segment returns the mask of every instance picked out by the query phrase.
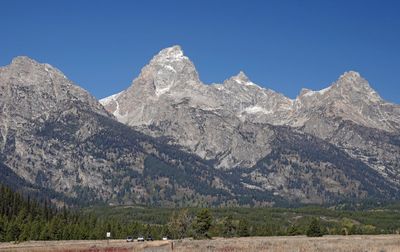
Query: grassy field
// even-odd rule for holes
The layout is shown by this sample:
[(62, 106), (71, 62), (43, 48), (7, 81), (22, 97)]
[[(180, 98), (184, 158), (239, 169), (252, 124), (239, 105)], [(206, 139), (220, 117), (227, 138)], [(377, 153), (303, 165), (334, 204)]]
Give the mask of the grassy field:
[(400, 235), (368, 235), (363, 236), (327, 236), (319, 238), (310, 238), (302, 236), (288, 237), (257, 237), (235, 238), (223, 239), (225, 238), (215, 238), (211, 240), (195, 240), (187, 239), (180, 241), (158, 241), (139, 243), (135, 241), (134, 243), (128, 243), (123, 240), (99, 241), (59, 241), (37, 242), (26, 242), (18, 244), (6, 243), (0, 243), (0, 251), (21, 252), (29, 251), (31, 252), (48, 251), (73, 252), (77, 251), (82, 252), (107, 251), (112, 252), (132, 251), (165, 252), (169, 251), (188, 252), (196, 252), (211, 251), (220, 252), (249, 251), (293, 252), (314, 252), (318, 251), (331, 252), (400, 252)]
[[(291, 226), (296, 226), (300, 233), (297, 234), (304, 234), (312, 218), (319, 218), (325, 229), (327, 235), (337, 235), (342, 234), (342, 230), (346, 228), (347, 232), (353, 234), (367, 234), (371, 235), (382, 234), (394, 234), (400, 232), (400, 205), (388, 207), (351, 210), (343, 210), (312, 206), (297, 208), (247, 208), (243, 207), (235, 208), (210, 208), (214, 221), (211, 230), (211, 236), (219, 236), (218, 227), (218, 223), (227, 216), (232, 216), (233, 220), (247, 220), (251, 236), (272, 236), (287, 235)], [(179, 209), (161, 208), (151, 208), (131, 206), (121, 206), (117, 207), (96, 207), (83, 210), (89, 213), (93, 213), (97, 216), (104, 219), (110, 219), (125, 220), (128, 222), (137, 221), (143, 223), (162, 225), (166, 224), (174, 211), (179, 211)], [(193, 216), (200, 210), (197, 208), (189, 208), (189, 213)]]

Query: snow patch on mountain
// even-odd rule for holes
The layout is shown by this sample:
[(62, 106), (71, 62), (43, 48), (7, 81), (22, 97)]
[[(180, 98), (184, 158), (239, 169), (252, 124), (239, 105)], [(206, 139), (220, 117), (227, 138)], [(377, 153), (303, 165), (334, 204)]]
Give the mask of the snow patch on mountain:
[(257, 87), (261, 89), (263, 89), (262, 88), (258, 86), (258, 85), (251, 81), (249, 79), (242, 70), (237, 75), (232, 77), (231, 80), (232, 80), (239, 84), (246, 86), (250, 86)]
[(158, 96), (159, 96), (169, 91), (170, 90), (172, 85), (169, 85), (169, 86), (162, 88), (156, 88), (155, 92), (157, 97)]
[(308, 90), (307, 91), (304, 95), (305, 96), (312, 96), (317, 94), (318, 95), (323, 95), (328, 92), (331, 88), (332, 87), (328, 87), (326, 88), (325, 88), (321, 90), (318, 91)]
[(171, 46), (173, 47), (166, 48), (162, 50), (155, 56), (154, 57), (151, 62), (171, 62), (184, 60), (188, 60), (188, 57), (184, 56), (183, 52), (180, 46)]
[(271, 110), (266, 109), (260, 106), (255, 105), (257, 106), (252, 106), (245, 109), (244, 112), (251, 114), (259, 113), (270, 114), (274, 112)]
[(121, 91), (121, 92), (115, 94), (101, 99), (99, 101), (103, 106), (113, 101), (117, 103), (117, 101), (118, 97), (125, 91)]
[(164, 65), (165, 68), (175, 73), (177, 72), (172, 66), (168, 65)]

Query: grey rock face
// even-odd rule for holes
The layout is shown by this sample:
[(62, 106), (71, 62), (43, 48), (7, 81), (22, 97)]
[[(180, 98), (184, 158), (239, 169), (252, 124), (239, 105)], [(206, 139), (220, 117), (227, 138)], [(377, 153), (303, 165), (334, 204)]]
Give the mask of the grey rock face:
[[(119, 94), (100, 100), (107, 110), (111, 112), (119, 121), (135, 128), (147, 134), (158, 137), (163, 136), (171, 137), (171, 143), (182, 145), (188, 150), (208, 160), (217, 159), (218, 167), (227, 168), (240, 166), (249, 167), (262, 157), (269, 153), (268, 143), (264, 139), (269, 139), (270, 133), (262, 126), (245, 118), (249, 117), (257, 119), (260, 114), (270, 113), (270, 118), (276, 118), (286, 113), (292, 107), (292, 101), (280, 94), (262, 88), (251, 82), (242, 72), (228, 80), (224, 84), (204, 85), (199, 79), (193, 64), (183, 53), (180, 47), (176, 46), (163, 50), (151, 60), (149, 64), (144, 67), (139, 77), (134, 80), (132, 86)], [(246, 128), (251, 128), (250, 133)], [(276, 115), (271, 111), (277, 111)]]
[(306, 92), (299, 96), (297, 100), (298, 111), (296, 117), (301, 119), (296, 119), (304, 123), (293, 125), (300, 127), (302, 131), (309, 133), (334, 144), (352, 156), (368, 165), (396, 184), (400, 184), (399, 175), (400, 170), (399, 161), (400, 147), (397, 142), (393, 140), (400, 136), (400, 106), (386, 102), (371, 88), (368, 82), (355, 72), (348, 72), (343, 75), (330, 87), (322, 91), (316, 92)]
[[(95, 98), (90, 95), (85, 91), (71, 82), (58, 70), (47, 64), (40, 64), (26, 57), (16, 57), (9, 66), (0, 68), (0, 109), (2, 112), (0, 118), (0, 133), (1, 137), (0, 146), (0, 150), (4, 156), (4, 163), (10, 166), (20, 176), (33, 184), (40, 171), (41, 167), (46, 167), (48, 161), (53, 166), (62, 165), (57, 163), (57, 158), (51, 158), (58, 155), (65, 156), (61, 150), (52, 149), (54, 143), (46, 143), (45, 149), (36, 148), (37, 140), (34, 134), (35, 130), (56, 114), (62, 116), (70, 112), (74, 113), (81, 108), (88, 107), (98, 114), (107, 116), (109, 115), (98, 103)], [(59, 189), (72, 186), (67, 180), (60, 180), (63, 175), (60, 170), (52, 177), (57, 181)], [(87, 121), (76, 134), (84, 140), (90, 133), (92, 126)], [(6, 155), (6, 153), (13, 153), (13, 155)], [(66, 148), (71, 147), (67, 145)]]
[(315, 116), (324, 117), (337, 117), (343, 120), (347, 120), (366, 127), (373, 128), (390, 132), (398, 132), (400, 123), (400, 106), (386, 102), (370, 87), (368, 82), (357, 73), (351, 71), (342, 75), (333, 85), (328, 88), (318, 92), (308, 91), (303, 92), (296, 100), (296, 105), (298, 109), (298, 113), (297, 118), (302, 116), (309, 117)]
[(162, 50), (143, 70), (128, 89), (101, 101), (104, 107), (85, 91), (72, 83), (58, 70), (46, 64), (41, 64), (25, 57), (17, 57), (10, 65), (0, 68), (0, 148), (0, 169), (5, 172), (0, 177), (0, 182), (12, 179), (10, 185), (21, 187), (35, 186), (38, 190), (51, 191), (58, 200), (60, 195), (87, 203), (99, 200), (114, 204), (145, 204), (171, 206), (212, 204), (217, 205), (273, 205), (287, 202), (322, 203), (371, 197), (382, 199), (399, 199), (399, 161), (398, 106), (384, 102), (355, 72), (343, 76), (329, 89), (317, 92), (306, 90), (295, 100), (256, 85), (242, 72), (220, 84), (205, 85), (200, 81), (194, 66), (178, 46)]
[[(40, 64), (26, 57), (17, 57), (10, 65), (0, 68), (0, 133), (2, 137), (0, 155), (1, 182), (19, 188), (32, 186), (36, 189), (74, 199), (82, 204), (100, 200), (115, 204), (128, 203), (135, 203), (159, 205), (173, 205), (177, 202), (183, 202), (183, 198), (187, 198), (187, 203), (198, 204), (203, 201), (213, 205), (234, 197), (226, 191), (232, 186), (224, 184), (220, 174), (212, 171), (207, 163), (200, 159), (133, 130), (116, 121), (95, 98), (68, 80), (61, 72), (47, 64)], [(227, 189), (221, 190), (205, 181), (219, 180), (218, 186)], [(180, 174), (178, 179), (175, 174)]]
[[(96, 100), (84, 90), (71, 82), (57, 69), (47, 64), (41, 64), (26, 57), (16, 57), (9, 66), (0, 68), (0, 108), (2, 112), (0, 118), (1, 152), (3, 162), (13, 169), (20, 177), (33, 184), (42, 179), (50, 184), (52, 188), (62, 192), (71, 191), (76, 184), (75, 178), (81, 176), (93, 185), (100, 184), (99, 175), (94, 172), (78, 172), (82, 167), (84, 162), (88, 162), (90, 158), (82, 156), (76, 159), (72, 158), (71, 153), (74, 146), (72, 142), (57, 140), (47, 142), (40, 139), (38, 132), (51, 120), (64, 120), (67, 125), (71, 115), (78, 115), (80, 111), (89, 109), (98, 115), (110, 116)], [(79, 139), (79, 143), (86, 140), (96, 130), (92, 120), (88, 120), (79, 125), (70, 125), (71, 134), (67, 136), (69, 140), (73, 138)], [(68, 173), (75, 173), (74, 175), (68, 176)], [(59, 134), (66, 134), (66, 131)]]
[[(286, 126), (310, 134), (334, 144), (355, 158), (359, 159), (395, 183), (399, 183), (398, 146), (389, 141), (375, 143), (373, 149), (369, 148), (372, 143), (365, 138), (369, 134), (391, 134), (398, 137), (400, 130), (400, 106), (384, 101), (358, 73), (352, 71), (344, 73), (339, 79), (328, 88), (318, 91), (303, 89), (300, 95), (293, 100), (271, 90), (262, 88), (254, 83), (242, 72), (220, 84), (205, 85), (200, 81), (193, 65), (183, 54), (179, 46), (175, 46), (161, 51), (143, 70), (141, 74), (126, 91), (100, 101), (108, 111), (114, 114), (118, 120), (141, 131), (154, 136), (165, 136), (170, 138), (171, 142), (184, 146), (187, 150), (203, 158), (217, 160), (217, 167), (227, 169), (239, 167), (252, 167), (263, 157), (272, 151), (271, 141), (273, 133), (266, 131), (266, 125)], [(343, 125), (348, 122), (358, 126), (347, 132), (343, 132)], [(178, 56), (170, 60), (169, 51)], [(147, 92), (141, 91), (146, 88)]]
[(70, 81), (57, 69), (47, 64), (40, 64), (26, 57), (16, 57), (9, 66), (0, 68), (0, 108), (2, 115), (0, 118), (1, 136), (0, 147), (4, 149), (7, 139), (7, 133), (10, 129), (29, 128), (34, 121), (45, 121), (49, 116), (60, 108), (69, 104), (78, 103), (89, 106), (95, 111), (100, 114), (106, 115), (108, 114), (98, 103), (96, 99), (79, 87), (75, 85)]

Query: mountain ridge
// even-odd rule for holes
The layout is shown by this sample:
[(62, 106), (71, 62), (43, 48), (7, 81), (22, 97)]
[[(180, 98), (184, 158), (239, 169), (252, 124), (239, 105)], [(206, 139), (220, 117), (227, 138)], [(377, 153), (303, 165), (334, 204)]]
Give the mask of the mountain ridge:
[[(272, 112), (267, 106), (280, 106), (280, 109), (289, 113), (296, 113), (296, 111), (311, 99), (318, 99), (325, 97), (331, 93), (335, 93), (336, 97), (343, 96), (347, 93), (362, 93), (367, 100), (373, 103), (381, 103), (385, 106), (394, 106), (396, 111), (399, 111), (399, 105), (385, 101), (380, 96), (358, 72), (350, 71), (344, 73), (334, 82), (329, 86), (323, 89), (316, 91), (308, 89), (302, 89), (297, 97), (293, 99), (271, 89), (259, 86), (253, 82), (241, 71), (236, 75), (228, 78), (221, 84), (216, 83), (210, 84), (204, 84), (199, 78), (196, 70), (193, 64), (188, 57), (184, 56), (183, 52), (179, 46), (174, 46), (162, 50), (154, 57), (147, 66), (143, 68), (142, 73), (133, 81), (131, 86), (126, 90), (117, 94), (121, 95), (133, 89), (139, 90), (133, 86), (136, 80), (137, 86), (146, 81), (148, 69), (155, 65), (166, 69), (157, 70), (157, 77), (163, 77), (152, 82), (159, 84), (159, 89), (155, 91), (155, 96), (157, 97), (165, 93), (190, 97), (193, 99), (202, 95), (213, 95), (209, 93), (220, 93), (224, 90), (234, 89), (233, 91), (243, 90), (260, 89), (258, 93), (263, 93), (268, 96), (275, 95), (277, 98), (274, 104), (265, 104), (250, 106), (239, 112), (261, 113), (268, 114)], [(361, 121), (366, 119), (359, 118), (356, 122), (368, 127), (371, 126), (389, 131), (398, 130), (387, 124), (372, 125)], [(178, 60), (169, 61), (157, 60), (168, 58), (163, 55), (172, 50), (179, 55)], [(278, 124), (276, 121), (268, 121), (268, 123), (295, 126), (303, 126), (293, 122), (293, 119), (287, 118)], [(176, 70), (171, 64), (175, 64), (178, 61), (182, 69), (190, 68), (190, 75), (184, 71)], [(177, 84), (180, 75), (189, 76), (185, 83)], [(190, 88), (196, 92), (196, 96), (181, 91)], [(107, 97), (99, 100), (106, 108), (108, 106)], [(275, 116), (286, 117), (280, 113)], [(218, 98), (218, 94), (214, 94), (214, 99)], [(170, 69), (174, 69), (175, 72), (169, 73)], [(349, 116), (347, 116), (348, 121), (353, 119)], [(152, 94), (150, 89), (147, 95)], [(243, 107), (243, 103), (237, 106)], [(279, 110), (279, 108), (275, 108), (272, 110)], [(113, 99), (113, 104), (117, 101)], [(162, 78), (170, 78), (165, 80)], [(280, 102), (284, 104), (276, 104)], [(301, 118), (296, 120), (301, 121)], [(179, 88), (180, 90), (173, 90)], [(114, 110), (108, 109), (112, 112)], [(396, 123), (400, 122), (398, 119)]]
[[(180, 45), (176, 45), (163, 49), (150, 60), (149, 64), (164, 64), (170, 69), (168, 66), (168, 62), (179, 61), (183, 60), (188, 61), (194, 66), (193, 64), (187, 56), (186, 57)], [(267, 87), (262, 86), (255, 83), (251, 81), (249, 77), (248, 77), (242, 69), (235, 75), (231, 76), (224, 80), (221, 84), (219, 83), (206, 84), (202, 81), (201, 83), (207, 86), (219, 85), (223, 85), (225, 83), (230, 79), (236, 79), (238, 80), (243, 79), (245, 84), (247, 83), (260, 88), (261, 89), (270, 90), (276, 93), (281, 94), (288, 99), (295, 101), (301, 95), (302, 91), (300, 91), (296, 98), (290, 98), (281, 93)], [(348, 70), (339, 76), (337, 80), (344, 79), (350, 80), (356, 78), (362, 78), (359, 72), (352, 70)], [(320, 90), (313, 90), (306, 88), (302, 88), (316, 93), (320, 93), (329, 90), (331, 86), (336, 83), (332, 83), (331, 85), (327, 87)], [(109, 96), (98, 99), (101, 101)], [(176, 57), (170, 57), (173, 51), (172, 55)], [(123, 90), (118, 93), (124, 92)]]
[[(271, 147), (266, 140), (258, 142), (255, 138), (250, 143), (240, 130), (246, 124), (251, 125), (253, 137), (264, 130), (266, 125), (289, 126), (294, 131), (299, 131), (315, 136), (336, 146), (354, 158), (359, 158), (367, 165), (385, 176), (395, 184), (399, 184), (399, 146), (391, 142), (367, 141), (368, 136), (364, 132), (382, 135), (391, 134), (398, 135), (400, 131), (400, 106), (383, 100), (379, 95), (358, 72), (350, 71), (344, 73), (328, 87), (318, 91), (303, 89), (294, 100), (270, 89), (261, 87), (251, 81), (243, 71), (227, 79), (221, 84), (206, 85), (196, 78), (197, 84), (185, 86), (187, 72), (162, 72), (161, 79), (158, 71), (153, 71), (151, 79), (146, 75), (140, 75), (134, 80), (129, 88), (130, 92), (122, 92), (112, 101), (120, 107), (126, 107), (122, 122), (146, 134), (169, 137), (171, 142), (184, 146), (186, 150), (206, 159), (218, 159), (218, 168), (229, 169), (242, 166), (253, 167), (259, 159), (271, 152)], [(171, 77), (174, 83), (182, 83), (177, 89), (171, 88), (163, 94), (154, 96), (151, 92), (147, 94), (135, 95), (135, 90), (139, 93), (140, 85), (155, 85)], [(187, 66), (191, 71), (195, 71), (193, 63), (186, 57), (180, 63)], [(113, 109), (103, 100), (99, 100), (109, 112), (113, 114)], [(344, 143), (334, 134), (340, 134), (351, 143)], [(184, 55), (180, 47), (171, 47), (175, 50), (180, 50), (178, 55)], [(150, 62), (144, 69), (152, 69), (154, 62)], [(351, 137), (342, 131), (345, 128), (352, 133)], [(272, 137), (267, 133), (264, 138), (268, 139)], [(371, 149), (367, 148), (371, 143), (375, 143)], [(386, 153), (395, 153), (392, 157)], [(194, 80), (189, 75), (188, 80)]]
[[(11, 172), (34, 186), (86, 202), (104, 201), (110, 204), (144, 204), (160, 206), (223, 205), (266, 206), (291, 203), (330, 203), (346, 200), (360, 200), (370, 198), (387, 200), (398, 199), (399, 183), (400, 143), (396, 119), (397, 107), (372, 99), (366, 101), (362, 95), (372, 93), (354, 72), (337, 84), (338, 88), (332, 88), (316, 96), (334, 95), (321, 99), (314, 99), (312, 95), (304, 96), (301, 105), (274, 91), (257, 86), (242, 72), (220, 84), (207, 86), (201, 82), (193, 63), (184, 55), (180, 47), (166, 48), (145, 66), (129, 88), (99, 103), (92, 95), (69, 80), (57, 69), (24, 57), (18, 57), (8, 66), (0, 67), (0, 134), (2, 138), (1, 161)], [(349, 100), (365, 106), (356, 122), (345, 120), (350, 105)], [(355, 78), (359, 95), (337, 99), (339, 95)], [(382, 113), (393, 121), (379, 124)], [(364, 126), (371, 122), (378, 123), (371, 128)], [(384, 125), (388, 130), (376, 129)]]
[[(313, 121), (315, 117), (321, 118), (326, 117), (352, 121), (366, 127), (375, 128), (391, 132), (398, 132), (400, 123), (400, 106), (384, 101), (357, 72), (351, 71), (343, 73), (331, 86), (319, 91), (303, 90), (295, 100), (269, 89), (263, 88), (254, 83), (242, 72), (225, 80), (223, 84), (206, 85), (198, 79), (198, 75), (193, 64), (188, 58), (184, 56), (179, 46), (161, 50), (160, 55), (169, 50), (178, 50), (182, 58), (178, 65), (185, 71), (172, 73), (164, 69), (166, 65), (162, 63), (160, 69), (158, 60), (155, 64), (152, 59), (138, 77), (134, 79), (131, 86), (114, 97), (109, 104), (106, 99), (99, 100), (107, 110), (115, 115), (122, 122), (128, 125), (136, 127), (164, 123), (161, 121), (174, 121), (173, 117), (169, 119), (167, 113), (172, 115), (176, 113), (175, 109), (167, 106), (186, 103), (188, 108), (207, 110), (226, 118), (233, 117), (240, 122), (247, 121), (277, 125), (287, 125), (295, 128), (308, 127), (307, 122)], [(161, 94), (143, 87), (158, 85), (163, 85), (167, 82), (170, 86)], [(175, 137), (180, 145), (189, 145), (184, 141), (178, 141), (183, 136)], [(190, 69), (190, 75), (186, 79), (186, 69)], [(321, 132), (312, 133), (321, 137)], [(144, 129), (146, 133), (155, 133)], [(119, 109), (115, 114), (117, 104)], [(193, 80), (192, 76), (197, 76)], [(189, 113), (186, 117), (190, 117)]]

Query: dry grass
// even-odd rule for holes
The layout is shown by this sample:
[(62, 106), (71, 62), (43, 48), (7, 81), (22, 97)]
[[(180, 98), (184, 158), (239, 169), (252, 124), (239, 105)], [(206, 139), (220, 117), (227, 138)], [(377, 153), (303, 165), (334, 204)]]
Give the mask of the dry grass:
[(282, 252), (314, 252), (318, 251), (335, 252), (400, 252), (400, 235), (379, 235), (375, 236), (328, 236), (320, 238), (310, 238), (301, 236), (295, 237), (257, 237), (235, 238), (226, 239), (218, 238), (211, 240), (195, 241), (190, 239), (186, 239), (181, 241), (159, 241), (140, 243), (127, 243), (121, 240), (101, 241), (62, 241), (40, 242), (28, 242), (19, 244), (5, 243), (0, 243), (0, 251), (24, 252), (29, 251), (36, 252), (41, 251), (78, 252), (87, 252), (104, 251), (111, 252), (134, 251), (161, 252), (172, 251), (172, 242), (173, 244), (173, 251), (180, 252), (215, 252), (261, 251)]
[(333, 252), (400, 252), (400, 235), (386, 235), (384, 236), (328, 236), (320, 238), (296, 237), (256, 237), (244, 238), (222, 239), (217, 239), (209, 241), (190, 241), (186, 240), (181, 242), (176, 242), (176, 251), (180, 252), (199, 251), (212, 251), (225, 252), (248, 251), (260, 251), (283, 252), (312, 252), (316, 251)]
[(162, 241), (144, 242), (140, 243), (136, 242), (133, 243), (129, 242), (129, 243), (124, 240), (97, 240), (95, 241), (35, 241), (25, 242), (17, 244), (13, 243), (0, 243), (0, 251), (19, 252), (48, 252), (52, 251), (63, 252), (118, 252), (145, 251), (152, 248), (162, 248), (171, 246), (169, 241)]

